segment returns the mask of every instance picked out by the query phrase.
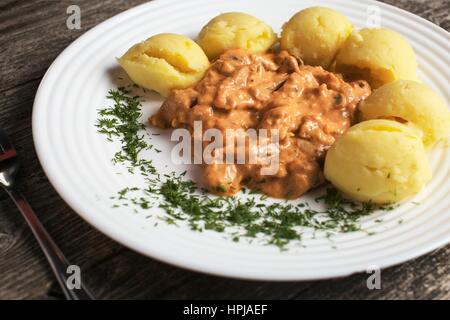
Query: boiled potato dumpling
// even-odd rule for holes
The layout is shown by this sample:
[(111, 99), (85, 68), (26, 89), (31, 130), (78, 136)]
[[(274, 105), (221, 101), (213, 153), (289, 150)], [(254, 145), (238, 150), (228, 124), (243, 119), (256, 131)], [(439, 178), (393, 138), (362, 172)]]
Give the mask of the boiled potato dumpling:
[(417, 63), (413, 50), (406, 40), (399, 34), (391, 30), (382, 28), (376, 28), (372, 29), (363, 29), (358, 32), (352, 33), (342, 47), (336, 58), (336, 71), (348, 74), (353, 74), (368, 81), (373, 88), (377, 88), (384, 84), (400, 79), (413, 80), (417, 80), (417, 73), (416, 75)]
[(335, 186), (345, 194), (358, 201), (369, 201), (380, 204), (397, 202), (420, 191), (431, 178), (431, 173), (421, 138), (420, 131), (412, 127), (391, 120), (377, 119), (362, 122), (352, 127), (342, 136), (337, 140), (327, 153), (324, 172), (327, 179)]
[(303, 10), (294, 15), (288, 22), (283, 25), (283, 30), (281, 34), (281, 48), (288, 51), (293, 55), (302, 60), (305, 64), (319, 66), (328, 68), (335, 58), (338, 51), (352, 31), (353, 27), (349, 20), (345, 16), (334, 10), (328, 8), (318, 7), (312, 7)]
[(426, 146), (430, 146), (440, 140), (448, 140), (450, 133), (450, 112), (442, 98), (425, 85), (414, 81), (403, 80), (399, 80), (383, 86), (374, 91), (367, 99), (360, 104), (360, 111), (362, 120), (394, 117), (406, 120), (414, 124), (423, 131), (423, 141)]
[(133, 81), (137, 84), (145, 88), (154, 90), (166, 97), (172, 89), (185, 88), (191, 86), (201, 79), (209, 66), (209, 61), (202, 49), (193, 41), (185, 36), (174, 34), (158, 34), (146, 40), (131, 47), (118, 61)]
[(247, 14), (238, 12), (231, 12), (221, 14), (209, 21), (201, 30), (198, 37), (198, 42), (205, 52), (208, 57), (212, 60), (220, 55), (228, 49), (245, 49), (253, 53), (262, 53), (268, 50), (276, 41), (276, 36), (271, 27), (257, 18)]

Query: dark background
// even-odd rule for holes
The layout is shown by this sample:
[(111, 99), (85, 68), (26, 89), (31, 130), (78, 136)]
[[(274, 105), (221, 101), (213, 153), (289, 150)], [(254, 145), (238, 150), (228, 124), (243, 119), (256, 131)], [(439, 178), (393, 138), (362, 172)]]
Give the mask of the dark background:
[[(296, 299), (332, 298), (339, 299), (355, 298), (360, 299), (450, 299), (450, 245), (409, 262), (382, 271), (382, 290), (367, 290), (366, 285), (367, 274), (357, 274), (346, 278), (324, 281), (275, 283), (234, 280), (200, 274), (173, 267), (140, 255), (112, 241), (88, 225), (61, 200), (47, 180), (35, 154), (31, 131), (31, 118), (33, 99), (42, 77), (51, 63), (61, 51), (84, 32), (110, 17), (145, 1), (141, 0), (67, 0), (0, 0), (0, 124), (13, 139), (21, 156), (23, 165), (19, 175), (19, 183), (45, 226), (71, 262), (81, 266), (84, 280), (98, 298), (153, 298)], [(0, 192), (0, 299), (61, 299), (61, 293), (45, 258), (21, 216), (5, 193)], [(423, 17), (450, 31), (450, 0), (387, 0), (387, 2)], [(81, 7), (81, 30), (67, 30), (66, 25), (66, 9), (71, 3)]]

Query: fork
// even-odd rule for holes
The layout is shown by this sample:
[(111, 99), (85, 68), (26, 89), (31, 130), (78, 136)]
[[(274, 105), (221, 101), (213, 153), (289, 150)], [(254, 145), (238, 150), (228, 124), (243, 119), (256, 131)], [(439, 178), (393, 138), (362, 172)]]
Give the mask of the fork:
[(22, 214), (33, 233), (45, 255), (67, 300), (94, 300), (93, 296), (81, 281), (81, 289), (69, 289), (68, 284), (69, 278), (67, 274), (68, 268), (71, 264), (67, 260), (63, 254), (42, 225), (29, 204), (22, 194), (16, 187), (15, 178), (17, 172), (19, 168), (19, 160), (16, 150), (5, 133), (0, 127), (0, 184), (10, 196)]

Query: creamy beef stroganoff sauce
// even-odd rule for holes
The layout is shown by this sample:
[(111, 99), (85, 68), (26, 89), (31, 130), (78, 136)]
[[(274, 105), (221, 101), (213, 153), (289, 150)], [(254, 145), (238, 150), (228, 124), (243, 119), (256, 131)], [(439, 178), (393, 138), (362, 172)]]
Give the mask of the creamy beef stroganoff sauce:
[[(231, 195), (239, 191), (242, 185), (261, 190), (264, 194), (279, 198), (296, 198), (315, 186), (323, 182), (322, 166), (325, 154), (337, 137), (343, 134), (354, 122), (356, 106), (372, 92), (367, 82), (362, 80), (346, 82), (341, 75), (329, 72), (320, 67), (301, 65), (296, 58), (285, 51), (279, 53), (253, 54), (241, 49), (227, 51), (212, 64), (201, 81), (191, 88), (172, 91), (157, 113), (150, 118), (150, 123), (161, 128), (186, 128), (193, 133), (195, 121), (201, 121), (203, 131), (214, 128), (220, 130), (225, 138), (227, 129), (233, 129), (237, 132), (244, 132), (249, 129), (260, 129), (277, 130), (279, 139), (278, 170), (270, 174), (262, 174), (261, 168), (264, 164), (259, 162), (231, 163), (202, 163), (203, 183), (213, 193)], [(226, 147), (216, 152), (230, 151), (230, 143), (227, 139)], [(233, 140), (232, 152), (237, 152), (236, 140)], [(204, 139), (201, 134), (194, 139)], [(245, 152), (252, 152), (251, 145)], [(202, 140), (203, 144), (211, 142)]]

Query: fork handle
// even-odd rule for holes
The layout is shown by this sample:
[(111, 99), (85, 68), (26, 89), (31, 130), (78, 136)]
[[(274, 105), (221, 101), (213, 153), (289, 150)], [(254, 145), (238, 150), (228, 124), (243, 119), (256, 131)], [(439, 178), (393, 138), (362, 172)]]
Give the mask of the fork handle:
[(81, 281), (81, 289), (69, 289), (67, 285), (68, 276), (67, 275), (67, 268), (71, 265), (69, 263), (59, 248), (52, 239), (38, 219), (30, 205), (24, 197), (21, 192), (20, 192), (14, 188), (8, 188), (7, 191), (19, 209), (33, 233), (45, 255), (62, 289), (67, 300), (94, 300), (93, 296), (87, 288), (86, 288)]

